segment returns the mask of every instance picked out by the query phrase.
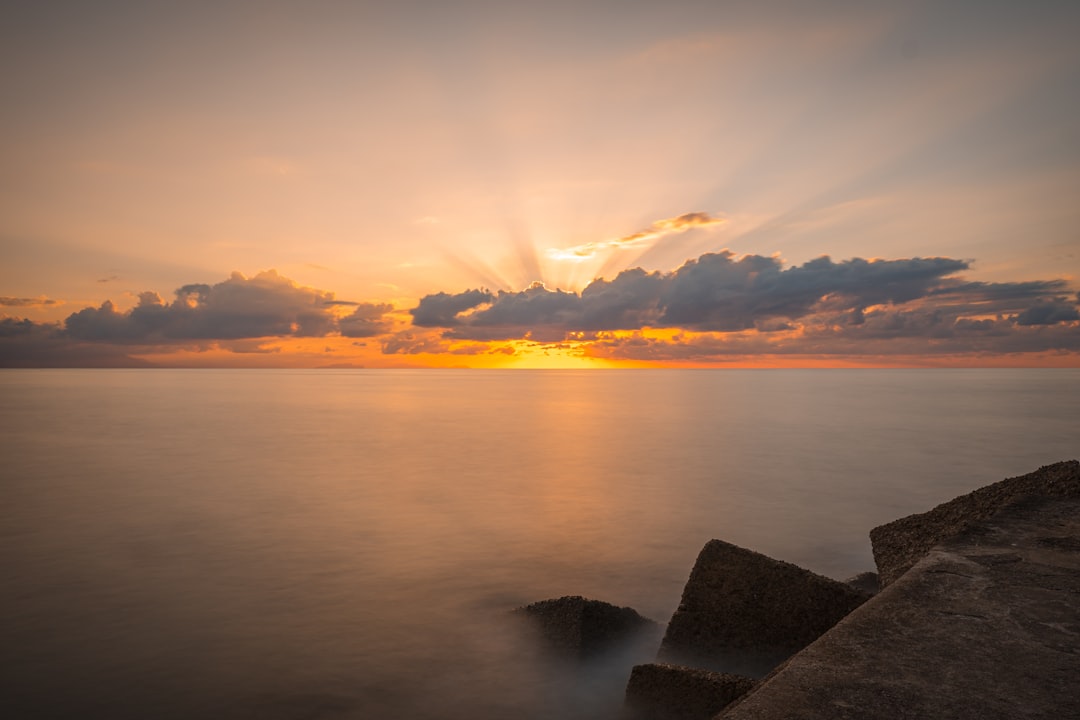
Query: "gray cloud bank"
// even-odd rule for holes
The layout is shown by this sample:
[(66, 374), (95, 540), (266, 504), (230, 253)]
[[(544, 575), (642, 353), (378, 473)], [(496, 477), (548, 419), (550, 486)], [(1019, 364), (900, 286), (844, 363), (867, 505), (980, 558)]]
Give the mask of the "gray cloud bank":
[[(988, 283), (967, 281), (959, 275), (970, 268), (966, 261), (946, 258), (835, 261), (824, 257), (786, 268), (780, 258), (724, 252), (704, 254), (671, 272), (622, 271), (612, 280), (596, 279), (580, 293), (551, 290), (539, 283), (519, 292), (482, 290), (428, 294), (410, 312), (414, 328), (394, 333), (391, 305), (337, 300), (332, 293), (300, 286), (271, 270), (247, 279), (238, 273), (217, 284), (190, 284), (177, 289), (169, 302), (152, 292), (141, 293), (136, 307), (122, 313), (110, 302), (70, 314), (63, 323), (39, 323), (11, 317), (0, 319), (0, 366), (108, 366), (141, 364), (134, 356), (148, 348), (236, 346), (263, 338), (340, 336), (377, 339), (384, 354), (481, 353), (485, 341), (525, 340), (553, 344), (576, 341), (581, 352), (596, 356), (664, 361), (718, 359), (742, 354), (847, 356), (956, 354), (972, 356), (1033, 352), (1080, 352), (1080, 295), (1063, 280)], [(37, 300), (4, 298), (7, 307), (24, 307)], [(649, 329), (674, 329), (661, 340), (639, 331)]]
[[(232, 340), (269, 337), (320, 337), (336, 332), (351, 337), (370, 337), (386, 331), (389, 327), (383, 316), (392, 306), (337, 301), (332, 293), (299, 286), (272, 270), (249, 278), (237, 273), (219, 284), (190, 284), (177, 289), (172, 302), (166, 302), (154, 292), (140, 293), (137, 307), (121, 314), (108, 300), (98, 308), (87, 308), (71, 315), (65, 321), (65, 336), (76, 340), (139, 344), (191, 340)], [(353, 314), (340, 319), (333, 313), (332, 308), (345, 304), (355, 306)]]
[[(190, 284), (177, 289), (171, 302), (164, 301), (156, 292), (141, 292), (137, 306), (123, 313), (110, 301), (72, 313), (62, 324), (46, 324), (11, 318), (0, 319), (0, 366), (53, 365), (139, 365), (124, 348), (152, 346), (197, 346), (220, 341), (239, 341), (275, 337), (319, 337), (336, 334), (354, 338), (374, 337), (389, 332), (393, 326), (387, 315), (393, 308), (389, 304), (363, 303), (335, 300), (333, 293), (299, 286), (271, 269), (248, 279), (238, 273), (217, 284)], [(342, 306), (355, 308), (349, 315), (339, 316), (333, 309)]]
[[(519, 292), (470, 290), (456, 295), (426, 295), (412, 312), (415, 326), (444, 328), (444, 337), (453, 339), (561, 341), (571, 334), (594, 341), (614, 355), (623, 349), (627, 357), (639, 357), (631, 341), (600, 336), (604, 333), (662, 327), (721, 334), (708, 342), (694, 341), (698, 355), (741, 353), (871, 354), (900, 351), (900, 343), (889, 349), (882, 341), (903, 337), (909, 339), (902, 349), (904, 353), (941, 352), (1013, 352), (1080, 349), (1080, 300), (1062, 280), (995, 283), (965, 281), (957, 275), (970, 267), (966, 261), (944, 258), (833, 261), (826, 256), (786, 269), (779, 258), (756, 255), (738, 256), (728, 251), (703, 255), (670, 272), (647, 272), (639, 268), (622, 272), (612, 280), (596, 279), (579, 294), (534, 286)], [(802, 329), (802, 335), (783, 344), (770, 340), (770, 333)], [(757, 331), (737, 340), (722, 335)], [(650, 341), (655, 348), (673, 343)]]

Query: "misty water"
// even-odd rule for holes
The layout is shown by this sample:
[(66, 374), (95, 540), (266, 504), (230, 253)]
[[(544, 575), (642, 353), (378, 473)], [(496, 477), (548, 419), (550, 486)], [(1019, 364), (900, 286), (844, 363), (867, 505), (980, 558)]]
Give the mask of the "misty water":
[(654, 644), (578, 666), (550, 661), (508, 616), (511, 608), (572, 593), (631, 607), (663, 623), (671, 616), (698, 551), (709, 538), (720, 538), (840, 579), (874, 568), (867, 533), (872, 527), (994, 481), (1080, 454), (1080, 370), (354, 371), (31, 370), (0, 372), (0, 601), (5, 635), (0, 647), (0, 681), (7, 717), (210, 718), (605, 718), (618, 708), (630, 665), (652, 659)]

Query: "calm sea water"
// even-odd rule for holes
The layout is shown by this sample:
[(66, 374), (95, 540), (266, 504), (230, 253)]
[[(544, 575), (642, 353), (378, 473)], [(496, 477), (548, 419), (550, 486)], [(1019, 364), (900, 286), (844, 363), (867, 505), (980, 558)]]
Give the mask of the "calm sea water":
[(839, 579), (873, 568), (867, 532), (872, 527), (994, 481), (1080, 454), (1080, 370), (761, 371), (352, 371), (10, 370), (0, 372), (0, 623), (0, 684), (6, 717), (211, 718), (603, 718), (619, 701), (631, 663), (649, 660), (654, 649), (577, 669), (549, 664), (507, 619), (509, 609), (541, 599), (576, 593), (630, 607), (663, 622), (671, 616), (697, 552), (709, 538), (721, 538)]

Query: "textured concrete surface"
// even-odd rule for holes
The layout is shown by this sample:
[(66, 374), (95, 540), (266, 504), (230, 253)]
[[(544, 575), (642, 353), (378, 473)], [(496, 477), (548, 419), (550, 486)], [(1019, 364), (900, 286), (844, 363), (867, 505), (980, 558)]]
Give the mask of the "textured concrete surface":
[(993, 517), (967, 525), (962, 534), (933, 546), (913, 567), (716, 717), (728, 720), (959, 718), (985, 720), (1023, 718), (1080, 718), (1080, 499), (1032, 497), (1013, 502)]
[(685, 586), (680, 605), (669, 623), (657, 658), (662, 661), (758, 677), (764, 675), (779, 663), (814, 640), (870, 597), (848, 585), (813, 573), (797, 566), (718, 540), (711, 540), (701, 551)]
[(869, 533), (882, 587), (894, 581), (923, 557), (936, 544), (963, 531), (969, 527), (992, 516), (1011, 503), (1021, 498), (1033, 495), (1080, 498), (1080, 462), (1073, 460), (1045, 466), (1034, 472), (988, 485), (942, 504), (927, 512), (905, 517), (875, 528)]
[(675, 665), (658, 663), (634, 666), (627, 685), (625, 698), (626, 712), (624, 717), (630, 720), (707, 720), (735, 700), (750, 690), (755, 682), (750, 678)]

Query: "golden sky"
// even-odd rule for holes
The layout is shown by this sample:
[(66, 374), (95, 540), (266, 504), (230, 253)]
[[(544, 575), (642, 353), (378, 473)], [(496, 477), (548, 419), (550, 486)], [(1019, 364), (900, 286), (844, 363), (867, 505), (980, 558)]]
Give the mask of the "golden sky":
[(1080, 43), (1080, 3), (982, 0), (892, 3), (679, 1), (659, 2), (117, 2), (7, 2), (0, 13), (0, 366), (71, 365), (490, 367), (1080, 365)]

